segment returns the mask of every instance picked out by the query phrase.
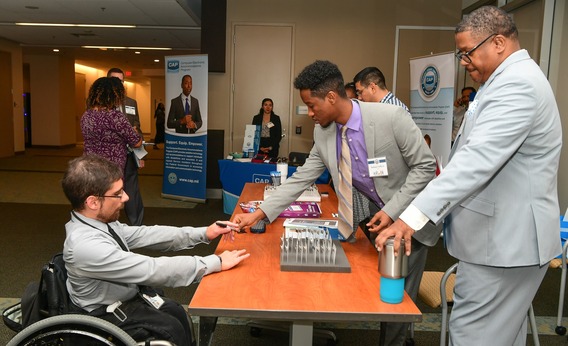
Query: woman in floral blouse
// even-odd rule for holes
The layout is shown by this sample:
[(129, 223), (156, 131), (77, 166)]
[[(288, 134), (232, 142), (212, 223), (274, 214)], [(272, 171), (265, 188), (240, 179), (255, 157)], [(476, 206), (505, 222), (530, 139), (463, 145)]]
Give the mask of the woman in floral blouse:
[(89, 95), (87, 101), (87, 109), (81, 119), (81, 128), (84, 139), (84, 154), (96, 154), (118, 164), (124, 170), (128, 152), (131, 148), (136, 148), (142, 145), (142, 138), (130, 124), (119, 108), (123, 103), (125, 95), (125, 89), (120, 79), (113, 77), (101, 77), (94, 82), (89, 91)]

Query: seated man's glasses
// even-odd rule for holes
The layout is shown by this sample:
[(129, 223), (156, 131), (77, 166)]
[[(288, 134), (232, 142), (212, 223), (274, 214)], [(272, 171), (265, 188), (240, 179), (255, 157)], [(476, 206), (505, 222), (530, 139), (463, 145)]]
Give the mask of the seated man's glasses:
[(124, 194), (124, 190), (121, 189), (117, 194), (111, 195), (101, 195), (96, 197), (105, 198), (113, 198), (122, 199), (122, 198)]
[(121, 199), (123, 196), (123, 194), (119, 194), (121, 195), (105, 195), (99, 196), (97, 197), (108, 198), (114, 198)]
[(455, 53), (455, 57), (460, 61), (462, 60), (468, 64), (472, 62), (470, 55), (477, 49), (484, 44), (484, 43), (497, 34), (494, 33), (489, 36), (482, 41), (478, 44), (468, 51), (463, 53), (459, 51)]

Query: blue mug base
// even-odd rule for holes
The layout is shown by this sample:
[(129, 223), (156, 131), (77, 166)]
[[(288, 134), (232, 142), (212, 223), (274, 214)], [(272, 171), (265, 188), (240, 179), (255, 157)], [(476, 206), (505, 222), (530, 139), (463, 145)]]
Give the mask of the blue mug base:
[(393, 279), (382, 277), (380, 279), (380, 297), (381, 301), (391, 304), (397, 304), (402, 302), (404, 294), (404, 286), (405, 278)]

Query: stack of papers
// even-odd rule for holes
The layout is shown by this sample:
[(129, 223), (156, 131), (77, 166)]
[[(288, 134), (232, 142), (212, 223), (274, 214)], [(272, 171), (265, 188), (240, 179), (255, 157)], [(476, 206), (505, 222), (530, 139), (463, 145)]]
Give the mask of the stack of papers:
[[(296, 200), (298, 202), (321, 202), (321, 196), (319, 193), (317, 186), (313, 184), (300, 195)], [(275, 192), (278, 187), (270, 185), (266, 185), (264, 192), (264, 200), (268, 199)]]

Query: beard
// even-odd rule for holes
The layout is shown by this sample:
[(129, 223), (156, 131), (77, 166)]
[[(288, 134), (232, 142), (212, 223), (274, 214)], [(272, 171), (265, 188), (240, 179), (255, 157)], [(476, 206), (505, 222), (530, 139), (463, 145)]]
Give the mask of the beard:
[(104, 212), (100, 209), (97, 215), (97, 220), (98, 220), (105, 223), (110, 223), (118, 220), (120, 215), (120, 210), (123, 208), (119, 208), (111, 212)]

